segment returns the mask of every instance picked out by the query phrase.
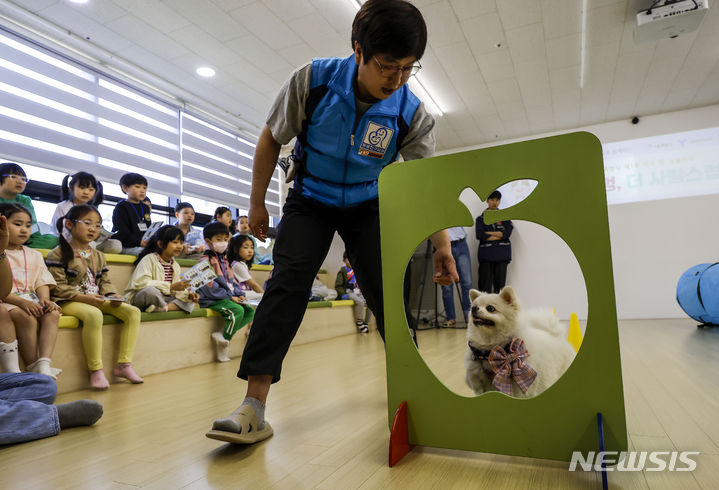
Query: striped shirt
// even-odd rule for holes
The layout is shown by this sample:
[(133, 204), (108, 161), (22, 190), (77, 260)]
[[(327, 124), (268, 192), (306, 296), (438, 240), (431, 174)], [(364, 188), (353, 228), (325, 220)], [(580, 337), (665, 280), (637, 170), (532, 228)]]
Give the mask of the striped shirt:
[(158, 253), (158, 259), (164, 270), (164, 281), (167, 282), (172, 283), (173, 279), (173, 269), (172, 265), (174, 259), (170, 258), (170, 262), (165, 262)]

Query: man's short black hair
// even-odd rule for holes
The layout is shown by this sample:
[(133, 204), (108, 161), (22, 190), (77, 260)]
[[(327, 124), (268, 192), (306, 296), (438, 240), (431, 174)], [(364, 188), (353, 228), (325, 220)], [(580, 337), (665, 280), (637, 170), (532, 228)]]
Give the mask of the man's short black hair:
[(141, 185), (148, 186), (148, 182), (146, 178), (142, 175), (138, 173), (127, 173), (121, 177), (119, 182), (121, 186), (127, 186), (127, 187), (138, 184)]
[(502, 196), (501, 192), (497, 190), (495, 190), (489, 195), (487, 199), (500, 199), (501, 201)]
[(187, 208), (191, 208), (194, 212), (194, 207), (188, 202), (180, 202), (175, 206), (174, 210), (176, 214), (177, 213), (183, 209)]
[(208, 240), (211, 240), (215, 235), (222, 234), (230, 235), (228, 227), (222, 223), (217, 221), (212, 221), (203, 228), (203, 237)]
[(7, 175), (18, 175), (27, 178), (26, 174), (20, 165), (13, 163), (8, 162), (0, 164), (0, 185), (3, 184)]
[(348, 259), (349, 259), (349, 256), (346, 250), (343, 253), (343, 260)]
[(360, 44), (365, 65), (377, 54), (387, 54), (397, 59), (413, 56), (418, 60), (423, 56), (427, 41), (427, 28), (421, 13), (414, 5), (404, 0), (367, 0), (357, 13), (353, 21), (351, 39), (351, 47), (354, 51), (355, 40)]

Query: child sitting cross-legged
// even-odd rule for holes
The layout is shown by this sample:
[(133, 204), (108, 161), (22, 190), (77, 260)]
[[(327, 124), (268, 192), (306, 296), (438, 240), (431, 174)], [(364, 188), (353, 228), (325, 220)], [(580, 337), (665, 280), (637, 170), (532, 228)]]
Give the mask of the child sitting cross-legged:
[[(98, 236), (102, 221), (99, 211), (92, 205), (73, 206), (57, 223), (60, 245), (47, 254), (46, 263), (57, 284), (53, 294), (53, 299), (59, 302), (64, 314), (75, 316), (82, 322), (82, 339), (90, 375), (91, 386), (96, 389), (107, 389), (110, 385), (103, 371), (102, 354), (102, 337), (103, 313), (111, 314), (124, 322), (121, 332), (117, 367), (113, 371), (114, 375), (128, 380), (132, 383), (142, 383), (143, 379), (134, 372), (131, 365), (134, 350), (138, 335), (141, 314), (139, 309), (125, 303), (108, 278), (108, 271), (104, 254), (89, 245)], [(63, 227), (70, 232), (71, 238), (69, 242), (64, 238)]]
[(172, 225), (167, 225), (162, 227), (153, 235), (148, 244), (140, 254), (135, 262), (136, 267), (125, 289), (125, 299), (130, 303), (147, 312), (160, 312), (178, 310), (182, 310), (188, 313), (192, 312), (199, 297), (197, 293), (187, 291), (188, 282), (180, 278), (181, 272), (180, 265), (173, 259), (182, 253), (184, 245), (184, 234), (180, 229)]
[(229, 230), (225, 224), (216, 221), (208, 224), (203, 230), (203, 234), (207, 247), (201, 260), (209, 260), (217, 276), (214, 280), (198, 290), (200, 297), (200, 306), (212, 309), (221, 314), (225, 324), (223, 330), (212, 333), (212, 339), (215, 343), (217, 360), (221, 362), (229, 361), (229, 342), (237, 331), (252, 320), (254, 316), (254, 309), (244, 303), (245, 297), (242, 288), (236, 279), (228, 261), (226, 253), (230, 236)]
[(56, 342), (60, 312), (60, 308), (50, 300), (50, 292), (56, 283), (46, 266), (41, 253), (23, 245), (31, 236), (32, 217), (29, 211), (19, 204), (9, 203), (0, 203), (0, 215), (6, 217), (9, 234), (9, 241), (6, 251), (13, 286), (9, 295), (4, 298), (0, 298), (3, 302), (0, 308), (8, 311), (17, 332), (19, 352), (25, 362), (27, 370), (55, 378), (59, 370), (50, 369), (51, 358)]

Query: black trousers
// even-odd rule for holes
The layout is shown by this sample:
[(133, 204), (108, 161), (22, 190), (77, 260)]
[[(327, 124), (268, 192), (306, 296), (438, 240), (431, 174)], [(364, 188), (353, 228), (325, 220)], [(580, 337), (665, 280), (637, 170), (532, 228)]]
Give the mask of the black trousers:
[(508, 262), (479, 262), (478, 273), (478, 290), (489, 293), (497, 293), (505, 286)]
[(335, 232), (339, 233), (345, 244), (357, 281), (370, 309), (375, 315), (379, 332), (384, 340), (383, 294), (381, 272), (381, 252), (378, 203), (377, 199), (349, 208), (331, 207), (304, 197), (291, 189), (283, 209), (283, 216), (279, 225), (273, 251), (274, 265), (272, 277), (256, 311), (253, 325), (241, 361), (238, 377), (245, 379), (251, 375), (272, 375), (273, 383), (279, 381), (283, 360), (305, 314), (312, 283), (330, 248)]

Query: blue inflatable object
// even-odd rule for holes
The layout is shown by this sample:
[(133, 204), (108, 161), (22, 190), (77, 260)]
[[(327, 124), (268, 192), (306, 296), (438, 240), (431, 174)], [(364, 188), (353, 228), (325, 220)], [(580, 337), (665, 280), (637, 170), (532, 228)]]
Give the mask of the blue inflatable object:
[(706, 263), (697, 265), (689, 269), (681, 276), (677, 285), (677, 300), (681, 308), (692, 318), (704, 324), (715, 325), (719, 326), (719, 263)]

